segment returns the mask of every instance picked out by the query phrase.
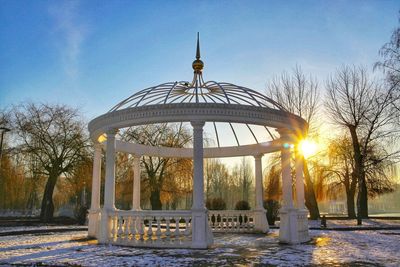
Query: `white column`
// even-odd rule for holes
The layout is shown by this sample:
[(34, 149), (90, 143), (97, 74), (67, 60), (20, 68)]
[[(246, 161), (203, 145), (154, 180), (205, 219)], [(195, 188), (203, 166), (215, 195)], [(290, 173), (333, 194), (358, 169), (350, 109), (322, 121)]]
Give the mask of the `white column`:
[(90, 237), (96, 237), (98, 233), (98, 228), (100, 217), (99, 219), (100, 205), (100, 196), (101, 174), (101, 144), (97, 143), (96, 142), (93, 160), (93, 172), (92, 179), (91, 202), (91, 206), (89, 211), (88, 236)]
[(112, 222), (109, 217), (109, 212), (115, 211), (115, 155), (116, 147), (115, 136), (118, 130), (112, 129), (106, 132), (107, 136), (106, 147), (106, 167), (105, 182), (104, 199), (104, 203), (103, 208), (101, 212), (101, 225), (99, 233), (98, 239), (100, 243), (107, 243), (110, 235), (111, 227)]
[(106, 151), (106, 165), (105, 184), (104, 208), (107, 210), (115, 210), (115, 153), (116, 147), (115, 136), (118, 130), (113, 129), (107, 132)]
[(300, 243), (302, 242), (306, 242), (310, 240), (308, 229), (308, 210), (305, 208), (304, 189), (303, 162), (304, 158), (301, 154), (299, 150), (298, 145), (296, 145), (295, 150), (295, 161), (296, 183), (296, 193), (297, 215), (297, 237), (296, 241)]
[(203, 127), (206, 122), (200, 121), (191, 122), (193, 129), (193, 162), (194, 168), (193, 166), (194, 171), (193, 178), (194, 179), (193, 184), (193, 202), (192, 209), (201, 210), (205, 210), (204, 195), (204, 186), (203, 163)]
[(280, 133), (282, 146), (281, 149), (281, 156), (283, 187), (283, 206), (280, 212), (280, 225), (279, 236), (280, 242), (294, 244), (309, 241), (308, 231), (307, 212), (306, 210), (299, 210), (299, 203), (304, 203), (304, 189), (302, 173), (302, 165), (301, 168), (298, 159), (298, 155), (296, 155), (296, 161), (295, 165), (296, 173), (296, 186), (298, 191), (296, 195), (300, 200), (297, 201), (297, 209), (293, 205), (292, 187), (291, 164), (291, 149), (296, 141), (297, 139), (294, 134), (287, 129), (281, 129), (277, 131)]
[(301, 210), (301, 209), (305, 209), (304, 188), (303, 167), (303, 158), (298, 149), (298, 145), (295, 148), (295, 162), (296, 182), (296, 200), (297, 208)]
[(293, 205), (292, 186), (291, 163), (291, 149), (293, 142), (292, 136), (291, 132), (287, 129), (279, 129), (281, 145), (281, 160), (282, 178), (282, 182), (283, 204), (280, 210), (280, 219), (279, 240), (284, 243), (295, 244), (299, 242), (298, 233), (298, 226), (297, 219), (298, 215), (297, 210)]
[(263, 192), (263, 187), (262, 164), (262, 158), (263, 154), (254, 156), (255, 162), (255, 208), (254, 212), (255, 220), (255, 229), (264, 233), (268, 232), (269, 228), (268, 223), (266, 217), (266, 211), (263, 206), (263, 199), (264, 201)]
[(95, 148), (93, 162), (93, 171), (92, 180), (91, 201), (91, 205), (90, 210), (94, 211), (98, 211), (100, 208), (100, 200), (101, 170), (101, 144), (97, 143), (96, 145), (95, 143)]
[(191, 124), (193, 128), (193, 175), (193, 194), (192, 217), (192, 248), (200, 248), (204, 249), (212, 245), (213, 241), (213, 236), (208, 221), (208, 213), (204, 201), (204, 186), (203, 163), (203, 127), (205, 123), (204, 121), (192, 121)]
[(258, 156), (254, 156), (255, 162), (255, 194), (255, 209), (257, 210), (264, 209), (263, 206), (263, 188), (262, 165), (262, 156), (264, 155), (256, 155)]
[(290, 144), (286, 143), (284, 143), (281, 148), (281, 158), (282, 178), (282, 182), (283, 204), (283, 208), (293, 208), (292, 187), (291, 165), (291, 159)]
[(140, 180), (141, 175), (140, 162), (140, 156), (134, 156), (134, 168), (133, 191), (133, 197), (132, 210), (141, 210), (140, 205), (140, 185), (141, 187)]

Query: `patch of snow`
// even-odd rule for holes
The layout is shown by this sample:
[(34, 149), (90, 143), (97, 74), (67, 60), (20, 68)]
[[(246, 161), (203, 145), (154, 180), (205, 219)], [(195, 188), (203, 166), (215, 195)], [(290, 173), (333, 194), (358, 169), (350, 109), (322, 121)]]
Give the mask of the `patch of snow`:
[(4, 226), (0, 227), (0, 233), (8, 232), (21, 231), (40, 230), (49, 230), (49, 231), (57, 229), (63, 229), (68, 228), (73, 230), (74, 229), (83, 229), (87, 228), (87, 226), (73, 225), (67, 225), (69, 226), (62, 225), (58, 225), (54, 226), (50, 225), (44, 225), (40, 226)]
[(0, 237), (0, 265), (5, 264), (42, 264), (62, 266), (74, 265), (79, 266), (172, 266), (215, 265), (227, 266), (236, 265), (275, 265), (279, 266), (330, 265), (364, 265), (369, 264), (389, 266), (400, 266), (399, 254), (400, 248), (400, 230), (358, 231), (336, 231), (314, 230), (310, 231), (312, 240), (306, 244), (292, 245), (278, 244), (278, 229), (273, 229), (267, 234), (214, 234), (214, 247), (206, 250), (174, 249), (151, 249), (105, 245), (98, 245), (96, 240), (88, 240), (85, 232), (71, 232)]

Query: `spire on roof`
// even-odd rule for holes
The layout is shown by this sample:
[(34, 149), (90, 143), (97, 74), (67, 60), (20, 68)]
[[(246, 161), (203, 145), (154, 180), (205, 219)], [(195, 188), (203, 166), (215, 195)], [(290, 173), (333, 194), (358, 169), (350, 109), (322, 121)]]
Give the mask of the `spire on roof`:
[(196, 55), (196, 59), (200, 59), (200, 50), (199, 35), (199, 31), (197, 34), (197, 46)]
[(204, 66), (204, 64), (202, 60), (200, 60), (200, 46), (199, 35), (199, 31), (197, 34), (197, 41), (196, 56), (196, 60), (193, 61), (192, 66), (194, 70), (194, 73), (200, 74), (201, 73)]

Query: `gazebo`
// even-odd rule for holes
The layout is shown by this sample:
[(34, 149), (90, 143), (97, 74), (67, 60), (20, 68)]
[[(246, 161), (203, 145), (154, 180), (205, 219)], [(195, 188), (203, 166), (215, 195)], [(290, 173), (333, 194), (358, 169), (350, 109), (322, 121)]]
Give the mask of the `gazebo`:
[[(281, 155), (283, 203), (280, 212), (279, 240), (284, 243), (295, 244), (309, 240), (308, 232), (307, 211), (304, 205), (303, 163), (297, 152), (297, 145), (300, 139), (306, 137), (308, 126), (303, 119), (285, 110), (281, 105), (257, 91), (225, 82), (204, 81), (202, 73), (204, 65), (200, 58), (199, 38), (197, 40), (196, 59), (193, 63), (194, 76), (192, 81), (169, 82), (139, 91), (116, 105), (108, 112), (92, 120), (89, 124), (90, 136), (95, 144), (91, 204), (89, 215), (89, 236), (97, 238), (99, 243), (114, 244), (142, 247), (164, 247), (207, 248), (213, 244), (213, 232), (260, 232), (265, 233), (269, 230), (263, 203), (263, 191), (262, 158), (264, 154), (277, 152)], [(193, 201), (191, 210), (142, 210), (140, 204), (140, 160), (142, 156), (193, 158)], [(206, 158), (241, 157), (253, 155), (255, 170), (255, 209), (248, 211), (208, 211), (205, 205), (203, 161)], [(119, 129), (134, 126), (162, 123), (181, 123), (189, 122), (193, 130), (193, 146), (189, 148), (155, 147), (117, 140), (116, 135)], [(133, 197), (131, 210), (118, 210), (115, 206), (115, 164), (116, 152), (128, 153), (134, 158)], [(229, 123), (237, 142), (237, 146), (220, 146), (220, 137), (215, 124), (220, 122)], [(269, 128), (275, 129), (279, 134), (279, 138), (264, 142), (259, 142), (250, 125), (262, 126), (271, 135)], [(240, 145), (232, 123), (245, 125), (256, 142), (251, 144)], [(218, 147), (203, 147), (203, 128), (206, 122), (214, 126)], [(100, 207), (101, 159), (103, 149), (105, 149), (105, 176), (104, 205)], [(292, 158), (294, 158), (295, 176), (293, 180), (291, 170)]]

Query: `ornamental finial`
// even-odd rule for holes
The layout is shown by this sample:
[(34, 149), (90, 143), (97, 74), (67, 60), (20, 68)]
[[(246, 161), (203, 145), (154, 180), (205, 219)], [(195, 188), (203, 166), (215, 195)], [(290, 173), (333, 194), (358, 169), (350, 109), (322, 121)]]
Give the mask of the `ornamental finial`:
[(197, 44), (196, 55), (196, 59), (200, 59), (200, 50), (199, 35), (199, 31), (197, 34)]
[(196, 55), (196, 59), (197, 60), (193, 61), (192, 66), (194, 70), (195, 73), (201, 73), (202, 69), (203, 69), (204, 65), (203, 61), (200, 60), (200, 46), (199, 35), (199, 31), (197, 34), (197, 42)]

